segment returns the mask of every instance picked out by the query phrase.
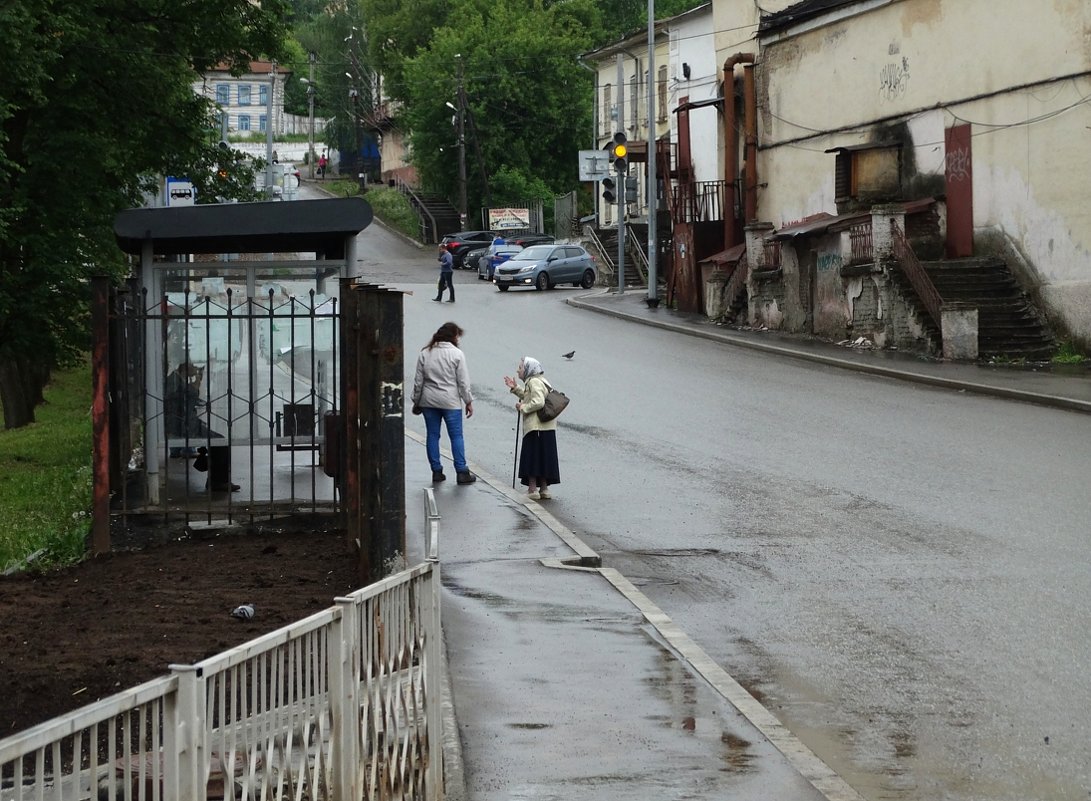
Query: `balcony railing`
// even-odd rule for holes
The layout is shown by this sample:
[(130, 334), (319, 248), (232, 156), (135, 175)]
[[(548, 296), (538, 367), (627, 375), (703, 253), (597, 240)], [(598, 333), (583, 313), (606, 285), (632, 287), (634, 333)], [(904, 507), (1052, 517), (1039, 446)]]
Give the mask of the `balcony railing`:
[(781, 264), (781, 243), (778, 241), (766, 241), (763, 243), (764, 249), (764, 269), (770, 269), (780, 268)]
[(853, 226), (849, 229), (850, 243), (850, 257), (849, 264), (867, 264), (874, 261), (874, 251), (872, 239), (872, 223), (868, 221)]
[(726, 181), (712, 181), (677, 185), (672, 188), (673, 198), (672, 208), (675, 222), (689, 223), (696, 222), (719, 221), (724, 219), (724, 204)]

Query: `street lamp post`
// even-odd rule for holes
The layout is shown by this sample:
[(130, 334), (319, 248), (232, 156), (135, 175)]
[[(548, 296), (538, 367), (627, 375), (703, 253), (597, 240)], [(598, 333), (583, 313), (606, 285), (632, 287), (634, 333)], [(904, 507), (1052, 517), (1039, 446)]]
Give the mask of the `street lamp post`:
[(444, 104), (457, 113), (458, 164), (459, 204), (460, 225), (462, 230), (466, 230), (467, 216), (467, 199), (466, 176), (465, 147), (464, 113), (462, 105), (461, 87), (460, 87), (458, 108), (449, 102)]
[(302, 79), (307, 85), (309, 120), (309, 140), (308, 161), (310, 178), (314, 180), (315, 168), (314, 127), (314, 107), (315, 99), (314, 72), (317, 59), (317, 55), (313, 50), (308, 55), (309, 63), (309, 79)]
[(659, 305), (657, 280), (657, 167), (656, 106), (655, 63), (655, 7), (654, 0), (648, 0), (647, 12), (648, 20), (648, 77), (647, 100), (648, 120), (647, 154), (648, 161), (647, 170), (648, 228), (647, 252), (648, 264), (648, 284), (647, 305), (653, 309)]

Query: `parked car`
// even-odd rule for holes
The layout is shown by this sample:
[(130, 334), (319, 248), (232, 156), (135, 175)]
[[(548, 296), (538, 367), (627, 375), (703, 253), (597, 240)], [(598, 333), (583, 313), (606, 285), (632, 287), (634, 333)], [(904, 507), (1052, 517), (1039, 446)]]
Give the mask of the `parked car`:
[(496, 268), (502, 263), (506, 262), (516, 254), (522, 251), (523, 247), (516, 245), (506, 245), (493, 246), (478, 260), (478, 279), (493, 281)]
[(543, 244), (551, 244), (555, 242), (555, 237), (541, 233), (524, 233), (511, 236), (505, 239), (505, 243), (528, 247), (532, 245)]
[(597, 273), (593, 257), (582, 246), (568, 245), (542, 244), (525, 248), (497, 267), (494, 278), (499, 290), (506, 291), (513, 286), (533, 286), (538, 290), (549, 289), (560, 283), (568, 283), (588, 289), (595, 284)]
[(475, 245), (472, 249), (465, 251), (460, 269), (474, 270), (478, 267), (480, 259), (485, 257), (490, 250), (486, 247), (480, 247)]
[(472, 269), (475, 262), (466, 260), (473, 250), (478, 250), (482, 251), (490, 245), (497, 234), (491, 231), (466, 231), (444, 235), (441, 244), (445, 245), (454, 258), (454, 269)]

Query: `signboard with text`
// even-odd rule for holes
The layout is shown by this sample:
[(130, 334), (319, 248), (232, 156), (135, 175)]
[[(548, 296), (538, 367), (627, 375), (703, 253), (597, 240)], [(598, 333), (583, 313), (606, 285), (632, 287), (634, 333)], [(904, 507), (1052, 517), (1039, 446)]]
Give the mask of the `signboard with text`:
[(530, 228), (530, 213), (528, 208), (498, 208), (489, 210), (488, 214), (489, 222), (489, 229), (494, 231), (509, 230), (525, 230)]

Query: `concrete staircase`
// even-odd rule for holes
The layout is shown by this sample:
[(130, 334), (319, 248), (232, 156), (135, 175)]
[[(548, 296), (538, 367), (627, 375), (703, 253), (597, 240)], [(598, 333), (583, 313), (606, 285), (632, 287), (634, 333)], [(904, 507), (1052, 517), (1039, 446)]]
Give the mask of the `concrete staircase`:
[(445, 197), (412, 189), (401, 183), (398, 188), (409, 200), (419, 219), (420, 241), (425, 244), (438, 244), (444, 235), (459, 232), (461, 228), (459, 213)]
[[(614, 274), (612, 278), (599, 280), (608, 280), (611, 285), (616, 286), (617, 236), (617, 230), (615, 226), (604, 228), (596, 228), (596, 234), (604, 249), (602, 256), (605, 260), (607, 269)], [(634, 241), (632, 230), (627, 230), (626, 237), (625, 275), (624, 280), (625, 286), (632, 287), (646, 286), (646, 279), (642, 277), (636, 266), (635, 260), (630, 254), (633, 247), (641, 247), (640, 241)], [(605, 272), (601, 268), (599, 272)], [(600, 254), (596, 254), (597, 259)]]
[[(944, 303), (961, 303), (977, 306), (979, 313), (979, 357), (985, 359), (993, 358), (1024, 359), (1034, 361), (1050, 359), (1058, 345), (1051, 331), (1005, 262), (997, 258), (972, 258), (956, 260), (921, 262)], [(915, 297), (910, 289), (906, 297)]]

